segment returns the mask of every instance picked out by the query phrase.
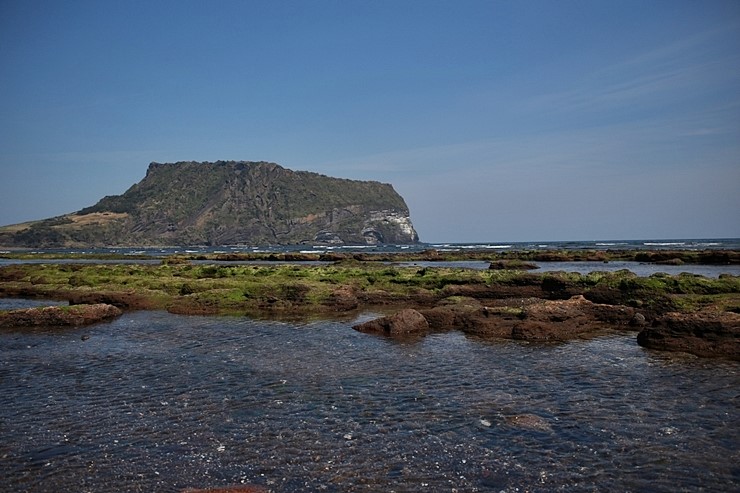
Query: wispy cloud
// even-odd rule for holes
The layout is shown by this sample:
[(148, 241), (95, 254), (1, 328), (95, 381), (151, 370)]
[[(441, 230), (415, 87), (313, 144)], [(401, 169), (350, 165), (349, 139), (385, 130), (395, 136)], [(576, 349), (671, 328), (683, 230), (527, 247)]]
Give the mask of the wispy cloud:
[(740, 50), (716, 49), (723, 44), (717, 41), (717, 37), (727, 37), (730, 43), (740, 38), (740, 23), (731, 23), (726, 26), (636, 54), (631, 57), (594, 70), (576, 78), (570, 88), (534, 96), (521, 109), (537, 112), (554, 112), (601, 111), (638, 104), (644, 109), (663, 104), (675, 104), (677, 98), (690, 98), (707, 95), (717, 89), (740, 83)]

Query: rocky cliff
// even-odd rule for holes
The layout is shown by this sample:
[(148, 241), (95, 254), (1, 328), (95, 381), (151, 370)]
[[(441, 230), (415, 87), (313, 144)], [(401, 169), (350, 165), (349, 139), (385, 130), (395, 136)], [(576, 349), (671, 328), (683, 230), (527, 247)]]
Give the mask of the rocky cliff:
[(289, 170), (273, 162), (212, 162), (151, 163), (144, 179), (121, 195), (104, 197), (96, 204), (78, 212), (50, 219), (0, 228), (0, 245), (18, 247), (85, 247), (108, 246), (213, 245), (235, 244), (260, 245), (315, 243), (340, 244), (410, 244), (418, 241), (405, 201), (389, 184), (333, 178), (315, 173)]

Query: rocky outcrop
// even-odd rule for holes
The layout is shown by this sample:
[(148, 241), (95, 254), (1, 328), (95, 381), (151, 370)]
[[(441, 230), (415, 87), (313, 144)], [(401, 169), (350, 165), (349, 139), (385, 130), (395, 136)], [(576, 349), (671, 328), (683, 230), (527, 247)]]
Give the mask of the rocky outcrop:
[(521, 321), (515, 324), (512, 330), (512, 338), (521, 340), (540, 341), (562, 341), (572, 339), (607, 326), (628, 326), (635, 316), (634, 308), (618, 305), (605, 305), (592, 303), (579, 295), (563, 301), (550, 301), (532, 305), (526, 309)]
[(103, 304), (95, 304), (91, 305), (59, 306), (52, 306), (14, 310), (0, 312), (0, 327), (7, 328), (14, 328), (44, 326), (78, 326), (87, 325), (116, 317), (122, 314), (121, 310), (111, 305)]
[(518, 260), (501, 259), (490, 263), (489, 269), (494, 270), (533, 270), (540, 269), (538, 265), (530, 262), (526, 262)]
[(693, 313), (669, 313), (655, 320), (652, 326), (644, 329), (638, 334), (637, 343), (646, 348), (668, 351), (684, 352), (703, 357), (724, 357), (740, 361), (740, 313), (712, 311)]
[[(455, 303), (445, 302), (432, 308), (416, 310), (404, 310), (390, 317), (385, 317), (354, 326), (359, 331), (393, 335), (411, 332), (422, 333), (428, 330), (459, 330), (468, 334), (482, 337), (505, 338), (542, 342), (567, 340), (580, 337), (607, 328), (621, 327), (626, 330), (636, 330), (635, 326), (645, 321), (643, 317), (638, 317), (634, 308), (618, 305), (594, 304), (580, 295), (567, 300), (552, 300), (532, 299), (512, 300), (509, 304), (501, 306), (485, 306), (473, 299), (463, 299)], [(406, 312), (414, 312), (413, 317)], [(423, 323), (416, 313), (423, 318)]]
[(418, 242), (418, 236), (412, 225), (407, 204), (390, 184), (334, 178), (315, 173), (288, 170), (271, 162), (212, 162), (151, 163), (145, 178), (121, 195), (104, 197), (96, 204), (73, 214), (0, 229), (0, 245), (20, 247), (84, 247), (99, 246), (220, 245), (229, 244), (262, 245), (314, 243), (333, 244), (409, 244)]
[(333, 309), (333, 310), (341, 312), (355, 309), (360, 305), (354, 289), (350, 286), (341, 286), (333, 291), (329, 296), (325, 303), (325, 304)]
[(90, 305), (101, 304), (112, 305), (120, 309), (125, 310), (155, 309), (155, 304), (144, 295), (131, 292), (108, 292), (104, 291), (96, 292), (77, 292), (71, 291), (64, 294), (70, 305)]
[(464, 299), (456, 303), (443, 302), (440, 306), (419, 310), (428, 321), (430, 328), (441, 331), (454, 329), (476, 336), (499, 338), (510, 338), (513, 325), (519, 320), (523, 313), (522, 309), (508, 306), (498, 307), (488, 307), (473, 299)]
[(354, 329), (363, 332), (394, 336), (399, 336), (417, 334), (425, 334), (429, 329), (429, 325), (425, 317), (419, 311), (412, 309), (404, 309), (391, 316), (383, 317), (352, 326)]

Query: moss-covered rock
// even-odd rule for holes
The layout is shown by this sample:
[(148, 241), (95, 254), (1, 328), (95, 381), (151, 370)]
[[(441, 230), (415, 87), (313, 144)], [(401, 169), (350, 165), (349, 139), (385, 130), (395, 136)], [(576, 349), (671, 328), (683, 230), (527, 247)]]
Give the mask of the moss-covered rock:
[(78, 326), (87, 325), (116, 317), (122, 314), (121, 310), (111, 305), (105, 304), (94, 304), (90, 305), (60, 306), (51, 306), (5, 311), (0, 311), (0, 328), (16, 328), (46, 326)]

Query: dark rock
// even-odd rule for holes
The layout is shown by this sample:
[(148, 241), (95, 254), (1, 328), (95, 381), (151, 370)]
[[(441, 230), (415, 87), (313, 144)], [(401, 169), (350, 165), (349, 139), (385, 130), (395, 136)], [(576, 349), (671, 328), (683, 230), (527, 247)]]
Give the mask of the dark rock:
[(528, 306), (525, 310), (523, 320), (515, 325), (512, 330), (513, 339), (537, 341), (561, 341), (571, 339), (606, 327), (625, 326), (633, 319), (635, 313), (633, 308), (617, 305), (602, 305), (593, 303), (578, 295), (564, 301), (548, 301)]
[(552, 427), (547, 420), (539, 416), (532, 414), (517, 414), (519, 415), (507, 416), (505, 419), (506, 423), (514, 427), (543, 432), (552, 432)]
[(136, 293), (116, 292), (68, 292), (66, 296), (70, 305), (99, 304), (105, 304), (112, 305), (123, 310), (132, 309), (153, 309), (155, 306), (152, 301), (145, 296)]
[(505, 307), (487, 307), (480, 304), (468, 303), (463, 302), (455, 305), (444, 305), (420, 311), (428, 321), (430, 326), (434, 330), (459, 330), (471, 335), (499, 338), (510, 338), (513, 322), (521, 314), (521, 310)]
[(640, 313), (636, 313), (630, 321), (630, 325), (633, 326), (637, 326), (639, 327), (644, 326), (648, 323), (644, 315)]
[(534, 255), (533, 258), (536, 261), (545, 261), (549, 262), (564, 261), (572, 260), (568, 255), (563, 252), (542, 252)]
[(425, 317), (419, 311), (412, 309), (403, 309), (395, 314), (387, 317), (383, 317), (353, 326), (354, 329), (362, 332), (382, 334), (394, 336), (409, 334), (417, 334), (426, 333), (429, 329), (429, 325)]
[(352, 257), (347, 253), (328, 252), (320, 255), (319, 258), (320, 261), (329, 262), (341, 262)]
[(431, 329), (436, 330), (450, 330), (458, 328), (458, 321), (456, 311), (450, 307), (433, 307), (435, 308), (421, 309), (420, 311), (427, 321)]
[(709, 251), (699, 252), (698, 261), (703, 264), (727, 265), (740, 263), (740, 252), (736, 251)]
[(654, 263), (661, 265), (666, 265), (677, 266), (684, 265), (684, 261), (680, 258), (673, 258), (669, 259), (661, 260)]
[(597, 286), (583, 293), (586, 299), (595, 303), (606, 304), (626, 304), (629, 298), (624, 292), (616, 288), (604, 286)]
[(532, 270), (539, 269), (539, 266), (533, 263), (526, 262), (515, 260), (498, 260), (490, 263), (489, 269), (494, 270)]
[(111, 305), (103, 304), (79, 305), (66, 307), (62, 306), (52, 306), (15, 310), (0, 313), (0, 327), (10, 327), (14, 328), (40, 326), (78, 326), (91, 324), (122, 315), (121, 310)]
[(182, 491), (182, 493), (267, 493), (268, 490), (262, 487), (254, 485), (234, 485), (236, 486), (217, 487), (211, 488), (197, 489), (189, 488)]
[(729, 312), (699, 312), (690, 314), (678, 313), (669, 313), (656, 320), (651, 327), (645, 328), (638, 334), (637, 339), (638, 344), (644, 347), (659, 350), (684, 352), (703, 357), (725, 357), (740, 361), (740, 314)]
[(359, 301), (355, 293), (355, 291), (351, 286), (347, 285), (339, 288), (333, 291), (328, 298), (325, 304), (332, 307), (335, 311), (347, 311), (355, 309), (359, 306)]

